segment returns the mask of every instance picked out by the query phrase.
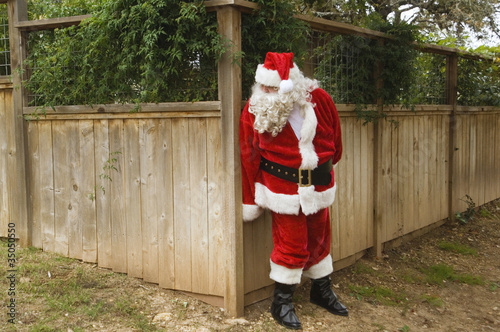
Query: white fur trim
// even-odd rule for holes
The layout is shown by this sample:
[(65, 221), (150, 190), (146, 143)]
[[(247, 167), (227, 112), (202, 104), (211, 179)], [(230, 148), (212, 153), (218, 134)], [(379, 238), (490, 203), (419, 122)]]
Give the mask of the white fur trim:
[(301, 207), (303, 214), (308, 215), (312, 214), (322, 209), (330, 206), (335, 201), (336, 183), (333, 187), (321, 192), (315, 192), (315, 186), (303, 187), (298, 187), (297, 194), (284, 194), (274, 193), (262, 184), (255, 182), (255, 201), (261, 208), (267, 208), (276, 213), (285, 214), (298, 215)]
[(282, 266), (270, 261), (271, 267), (270, 278), (275, 281), (284, 284), (292, 285), (295, 284), (299, 284), (301, 280), (302, 268), (292, 269)]
[(257, 205), (243, 204), (243, 221), (247, 222), (253, 220), (257, 218), (263, 213), (263, 209), (259, 206)]
[(331, 255), (326, 256), (326, 257), (316, 264), (312, 266), (306, 271), (303, 272), (303, 276), (309, 278), (313, 279), (317, 279), (330, 275), (333, 271), (333, 261)]
[(287, 214), (298, 215), (300, 208), (300, 201), (298, 195), (291, 195), (275, 193), (271, 191), (265, 186), (259, 183), (255, 183), (255, 201), (259, 206), (270, 209), (271, 211), (282, 214)]
[(313, 214), (322, 209), (330, 206), (335, 200), (336, 184), (333, 187), (321, 192), (316, 192), (314, 186), (306, 187), (299, 187), (298, 190), (300, 200), (300, 204), (302, 208), (302, 212), (306, 215)]
[[(265, 68), (263, 64), (259, 64), (256, 71), (255, 80), (258, 83), (268, 86), (279, 87), (282, 80), (277, 70), (272, 70)], [(293, 81), (292, 77), (297, 77), (300, 71), (295, 63), (294, 67), (290, 68), (289, 79)]]
[(299, 142), (299, 149), (302, 159), (301, 168), (310, 169), (315, 169), (318, 165), (318, 158), (313, 144), (313, 140), (315, 136), (317, 125), (317, 119), (313, 108), (311, 104), (307, 103), (303, 108), (304, 112), (304, 121), (302, 125), (301, 132), (301, 138)]
[(278, 87), (280, 86), (281, 78), (277, 70), (270, 70), (266, 68), (265, 68), (263, 64), (259, 64), (256, 72), (255, 81), (261, 84), (268, 86)]
[(284, 94), (289, 92), (293, 90), (294, 85), (292, 81), (289, 79), (287, 80), (283, 80), (281, 81), (279, 86), (280, 86), (279, 92), (280, 94)]

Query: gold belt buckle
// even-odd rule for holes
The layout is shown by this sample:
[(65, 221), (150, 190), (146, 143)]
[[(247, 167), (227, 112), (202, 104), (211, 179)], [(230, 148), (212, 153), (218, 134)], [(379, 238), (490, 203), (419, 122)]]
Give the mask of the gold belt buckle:
[[(312, 185), (312, 180), (311, 171), (313, 170), (309, 169), (303, 169), (299, 168), (299, 187), (308, 187)], [(302, 178), (303, 178), (302, 173), (302, 171), (307, 171), (308, 180), (307, 183), (303, 183)]]

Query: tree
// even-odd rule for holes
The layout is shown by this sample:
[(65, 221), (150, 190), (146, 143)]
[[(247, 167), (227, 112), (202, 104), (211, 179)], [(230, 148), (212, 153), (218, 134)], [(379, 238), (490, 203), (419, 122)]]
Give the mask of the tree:
[(376, 17), (384, 21), (391, 21), (396, 24), (403, 22), (419, 26), (422, 31), (429, 32), (442, 31), (461, 40), (471, 31), (478, 39), (486, 38), (492, 33), (500, 38), (500, 28), (497, 23), (500, 6), (499, 0), (380, 0), (294, 0), (300, 10), (310, 12), (315, 15), (338, 21), (342, 21), (356, 25), (370, 27), (370, 22)]

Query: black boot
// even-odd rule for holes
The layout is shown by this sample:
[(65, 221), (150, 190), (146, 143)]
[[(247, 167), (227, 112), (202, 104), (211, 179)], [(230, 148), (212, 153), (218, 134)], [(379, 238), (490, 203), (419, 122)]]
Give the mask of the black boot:
[(318, 279), (311, 279), (312, 283), (310, 294), (310, 301), (314, 304), (318, 305), (324, 308), (333, 314), (343, 316), (348, 316), (348, 311), (346, 307), (339, 301), (336, 295), (331, 288), (331, 280), (329, 276)]
[(296, 288), (296, 285), (291, 285), (283, 284), (276, 282), (275, 287), (274, 294), (274, 298), (271, 307), (271, 313), (274, 319), (280, 324), (290, 329), (298, 330), (303, 328), (295, 313), (295, 310), (292, 302), (293, 294)]

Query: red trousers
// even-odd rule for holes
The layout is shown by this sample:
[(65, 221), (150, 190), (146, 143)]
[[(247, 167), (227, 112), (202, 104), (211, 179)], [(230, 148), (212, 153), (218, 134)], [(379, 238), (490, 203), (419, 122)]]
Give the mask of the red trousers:
[[(301, 212), (297, 215), (287, 215), (271, 212), (272, 216), (272, 228), (274, 247), (271, 256), (271, 279), (283, 283), (290, 284), (299, 283), (303, 270), (305, 275), (314, 278), (319, 278), (330, 274), (333, 270), (330, 253), (331, 233), (330, 221), (328, 207), (314, 214), (306, 216)], [(312, 275), (307, 275), (306, 271), (311, 270)]]

